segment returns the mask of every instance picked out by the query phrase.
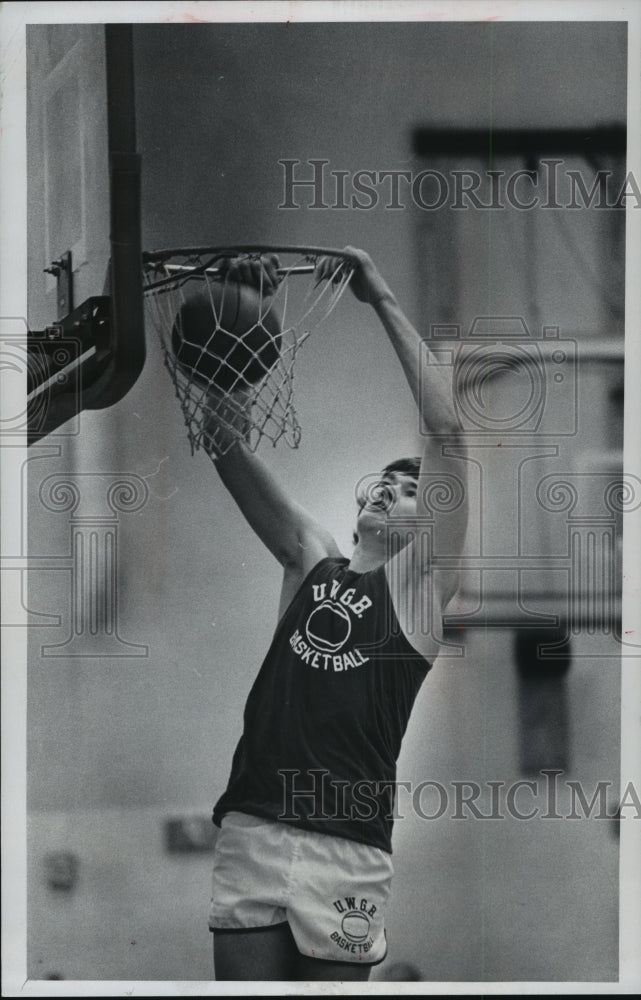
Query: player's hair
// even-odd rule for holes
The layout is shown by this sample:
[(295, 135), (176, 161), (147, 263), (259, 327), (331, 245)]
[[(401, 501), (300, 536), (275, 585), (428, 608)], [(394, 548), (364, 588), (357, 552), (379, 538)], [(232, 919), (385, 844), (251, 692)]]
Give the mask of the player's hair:
[(398, 459), (392, 462), (383, 468), (382, 473), (384, 475), (390, 473), (397, 472), (411, 476), (418, 479), (421, 462), (421, 458), (416, 456)]

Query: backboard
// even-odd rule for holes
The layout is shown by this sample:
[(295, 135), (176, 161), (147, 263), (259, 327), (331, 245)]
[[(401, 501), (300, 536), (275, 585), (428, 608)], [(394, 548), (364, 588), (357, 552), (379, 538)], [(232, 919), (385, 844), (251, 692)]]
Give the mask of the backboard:
[(40, 24), (27, 27), (28, 217), (29, 370), (27, 391), (29, 444), (55, 431), (83, 409), (96, 409), (111, 405), (126, 393), (140, 373), (145, 357), (141, 288), (140, 215), (140, 159), (136, 151), (133, 42), (132, 25)]

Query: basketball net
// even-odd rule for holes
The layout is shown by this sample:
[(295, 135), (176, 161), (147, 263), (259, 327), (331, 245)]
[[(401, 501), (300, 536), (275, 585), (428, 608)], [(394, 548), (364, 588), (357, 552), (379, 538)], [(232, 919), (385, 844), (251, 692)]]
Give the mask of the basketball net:
[[(159, 338), (166, 368), (170, 374), (186, 425), (192, 454), (202, 447), (214, 458), (224, 455), (235, 442), (241, 439), (254, 452), (264, 437), (275, 444), (283, 438), (292, 449), (299, 446), (301, 431), (294, 405), (294, 372), (298, 351), (314, 329), (333, 311), (353, 274), (354, 264), (344, 252), (315, 248), (261, 247), (201, 248), (152, 252), (143, 254), (143, 288), (149, 319)], [(243, 258), (258, 260), (266, 253), (277, 253), (279, 282), (276, 291), (263, 292), (261, 272), (256, 321), (251, 330), (255, 339), (273, 343), (274, 315), (280, 316), (281, 333), (276, 362), (267, 367), (259, 352), (247, 347), (247, 331), (236, 334), (224, 314), (225, 278), (221, 275), (225, 260)], [(180, 351), (177, 358), (174, 341), (177, 318), (194, 291), (211, 306), (212, 336), (207, 344), (187, 344), (193, 353), (195, 347), (205, 362), (195, 369), (180, 362)], [(316, 285), (313, 275), (317, 263), (323, 256), (332, 262), (330, 279)], [(223, 365), (232, 386), (223, 390), (214, 378), (203, 377), (202, 372)], [(224, 354), (215, 353), (212, 341), (225, 344)]]

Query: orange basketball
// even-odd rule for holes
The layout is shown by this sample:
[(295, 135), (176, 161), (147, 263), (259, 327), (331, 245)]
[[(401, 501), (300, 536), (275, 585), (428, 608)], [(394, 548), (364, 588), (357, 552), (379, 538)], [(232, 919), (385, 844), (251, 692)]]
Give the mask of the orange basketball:
[(185, 374), (225, 392), (235, 388), (245, 388), (261, 381), (276, 363), (280, 355), (282, 335), (280, 317), (255, 287), (237, 282), (211, 282), (207, 289), (187, 299), (176, 315), (172, 330), (172, 349), (178, 365)]

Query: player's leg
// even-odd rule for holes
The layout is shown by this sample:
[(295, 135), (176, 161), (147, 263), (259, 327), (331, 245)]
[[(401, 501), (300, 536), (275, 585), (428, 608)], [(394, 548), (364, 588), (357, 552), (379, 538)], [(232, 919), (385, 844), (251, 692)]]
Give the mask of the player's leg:
[(233, 931), (215, 930), (213, 934), (214, 942), (214, 968), (217, 981), (248, 981), (273, 980), (290, 981), (298, 979), (297, 961), (300, 956), (287, 922), (265, 928)]
[(296, 969), (295, 979), (299, 981), (326, 981), (347, 982), (356, 981), (363, 982), (368, 980), (370, 976), (372, 965), (363, 963), (353, 963), (315, 959), (299, 954)]
[(214, 967), (217, 980), (291, 980), (295, 974), (295, 962), (298, 952), (281, 902), (286, 894), (291, 851), (282, 824), (232, 810), (223, 817), (215, 848), (212, 878), (212, 896), (209, 925), (213, 933)]

